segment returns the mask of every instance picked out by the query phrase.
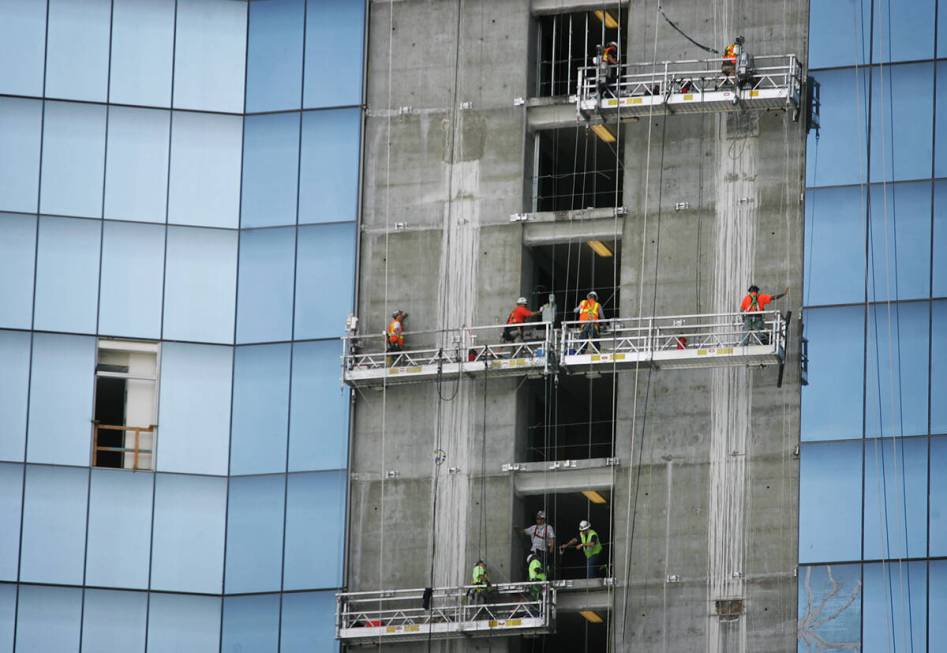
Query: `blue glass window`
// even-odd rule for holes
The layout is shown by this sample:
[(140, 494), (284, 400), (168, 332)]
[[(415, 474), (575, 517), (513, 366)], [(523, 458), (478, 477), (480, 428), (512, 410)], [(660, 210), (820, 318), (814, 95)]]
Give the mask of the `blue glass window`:
[(861, 548), (862, 466), (862, 441), (857, 441), (824, 443), (804, 443), (801, 448), (800, 476), (799, 559), (803, 563), (860, 559)]
[(82, 585), (85, 542), (87, 493), (89, 469), (27, 465), (25, 486), (21, 552), (21, 581), (60, 584)]
[(112, 55), (110, 75), (110, 101), (114, 103), (169, 107), (171, 102), (171, 80), (174, 31), (174, 0), (114, 0), (112, 24)]
[(239, 593), (279, 591), (281, 579), (285, 480), (285, 475), (234, 477), (230, 479), (226, 559), (226, 593)]
[(933, 141), (933, 63), (886, 66), (872, 69), (871, 136), (871, 181), (892, 181), (925, 178), (930, 176)]
[(82, 588), (48, 587), (21, 585), (19, 593), (19, 606), (17, 616), (16, 651), (54, 651), (58, 653), (79, 652), (80, 627), (82, 604)]
[(936, 56), (939, 58), (947, 57), (947, 0), (938, 0), (937, 38), (937, 52)]
[[(247, 112), (273, 111), (300, 108), (302, 88), (303, 34), (304, 0), (270, 0), (266, 2), (251, 2), (249, 6), (249, 27), (247, 65)], [(324, 59), (316, 64), (320, 67), (332, 67), (330, 60)]]
[(247, 3), (227, 0), (178, 0), (174, 74), (174, 107), (179, 108), (237, 113), (243, 112), (246, 44)]
[(934, 53), (935, 11), (935, 0), (916, 0), (906, 3), (895, 0), (874, 0), (872, 36), (873, 49), (872, 58), (873, 63), (930, 59)]
[[(36, 212), (39, 187), (40, 143), (42, 124), (42, 102), (38, 100), (0, 97), (0, 151), (3, 155), (0, 159), (0, 209), (5, 210), (25, 212)], [(17, 66), (4, 66), (3, 69), (15, 69)]]
[[(935, 99), (936, 106), (935, 110), (936, 114), (934, 159), (935, 177), (947, 177), (947, 99), (941, 97)], [(947, 87), (947, 62), (936, 62), (936, 80), (937, 88), (941, 90)], [(941, 12), (942, 19), (947, 23), (947, 18), (943, 18), (947, 12), (947, 6)], [(947, 42), (947, 26), (945, 26), (944, 35), (941, 39)]]
[(930, 251), (931, 235), (931, 182), (902, 183), (875, 185), (871, 187), (871, 216), (869, 240), (868, 294), (870, 301), (923, 298), (929, 297), (930, 277), (930, 258), (920, 254)]
[(161, 471), (223, 475), (227, 475), (233, 353), (230, 347), (176, 343), (166, 343), (162, 346), (161, 367), (159, 433), (157, 443), (157, 469)]
[(165, 281), (164, 338), (205, 342), (231, 343), (234, 333), (237, 261), (237, 233), (233, 231), (171, 227), (168, 230)]
[(17, 589), (16, 585), (0, 583), (0, 651), (7, 653), (12, 652), (13, 648), (15, 630), (16, 598)]
[(820, 101), (819, 129), (820, 139), (816, 139), (817, 131), (812, 129), (808, 134), (806, 170), (806, 185), (810, 187), (821, 186), (856, 184), (864, 182), (867, 172), (868, 77), (864, 69), (850, 69), (813, 71), (811, 75), (819, 85)]
[(932, 297), (947, 297), (947, 180), (939, 180), (935, 182), (933, 244), (933, 252)]
[[(312, 339), (342, 336), (344, 330), (345, 314), (350, 308), (354, 291), (355, 231), (353, 224), (337, 224), (303, 227), (298, 229), (295, 316), (295, 339)], [(331, 306), (333, 310), (325, 310)]]
[(105, 217), (118, 219), (151, 222), (165, 222), (166, 217), (170, 115), (169, 111), (115, 107), (110, 107), (108, 119), (108, 152), (106, 168), (105, 207)]
[[(289, 467), (290, 471), (337, 469), (345, 467), (347, 458), (349, 391), (341, 388), (339, 382), (339, 357), (341, 353), (339, 340), (295, 343), (293, 350), (293, 378)], [(319, 403), (311, 401), (310, 397), (320, 397)]]
[(893, 304), (874, 304), (869, 310), (867, 358), (866, 356), (865, 436), (892, 435), (914, 435), (927, 433), (928, 355), (929, 345), (929, 304), (925, 302), (901, 302)]
[(235, 475), (284, 472), (286, 467), (286, 450), (289, 403), (290, 344), (237, 347), (235, 357), (233, 400), (233, 420), (231, 440), (230, 473)]
[(105, 222), (104, 227), (100, 300), (99, 333), (108, 335), (156, 339), (160, 336), (161, 324), (161, 299), (163, 283), (165, 228), (159, 225), (137, 224), (118, 222)]
[(865, 452), (864, 559), (884, 559), (908, 557), (923, 557), (927, 550), (927, 480), (928, 451), (926, 438), (888, 438), (866, 441)]
[(941, 556), (947, 556), (947, 476), (942, 472), (947, 469), (947, 437), (942, 436), (931, 437), (930, 464), (930, 522), (929, 553), (930, 557)]
[[(169, 474), (157, 474), (155, 484), (154, 525), (153, 530), (151, 587), (156, 590), (221, 594), (222, 588), (226, 501), (226, 479), (200, 476)], [(155, 606), (152, 597), (152, 612)]]
[(867, 207), (867, 203), (863, 189), (856, 186), (811, 189), (807, 192), (805, 236), (805, 305), (854, 303), (863, 301), (865, 289), (865, 246), (864, 242)]
[(296, 217), (300, 124), (300, 113), (248, 116), (245, 121), (245, 132), (241, 222), (243, 227), (290, 225), (296, 223)]
[(17, 575), (20, 529), (20, 520), (22, 505), (23, 483), (23, 465), (10, 463), (0, 463), (0, 521), (5, 526), (0, 532), (0, 581), (17, 581)]
[(172, 125), (171, 162), (168, 219), (170, 223), (237, 228), (239, 223), (239, 208), (241, 165), (242, 121), (241, 117), (175, 111)]
[(798, 614), (798, 653), (828, 650), (857, 650), (860, 641), (861, 621), (861, 568), (859, 564), (849, 565), (808, 566), (799, 569)]
[(15, 61), (17, 65), (5, 65), (0, 70), (0, 93), (14, 95), (26, 95), (39, 97), (43, 95), (43, 72), (45, 52), (46, 24), (46, 3), (33, 0), (0, 0), (0, 61), (11, 62)]
[(0, 213), (0, 306), (4, 307), (0, 315), (0, 327), (29, 329), (32, 323), (33, 293), (36, 229), (36, 217), (32, 216)]
[(923, 651), (927, 628), (926, 610), (927, 576), (927, 562), (885, 563), (864, 564), (863, 645), (863, 653), (887, 653), (891, 651)]
[(106, 123), (106, 107), (101, 105), (55, 102), (47, 102), (45, 114), (42, 165), (43, 180), (40, 201), (40, 211), (49, 214), (89, 217), (102, 217), (102, 204)]
[(255, 596), (227, 597), (224, 601), (223, 630), (223, 651), (252, 651), (256, 653), (276, 653), (279, 649), (279, 626), (280, 594)]
[(35, 300), (35, 329), (88, 333), (95, 333), (98, 297), (99, 253), (102, 224), (98, 221), (44, 216), (40, 218)]
[(148, 583), (153, 492), (153, 474), (134, 474), (118, 470), (93, 469), (90, 492), (88, 539), (86, 559), (86, 584), (96, 586), (147, 589)]
[(219, 650), (220, 645), (221, 598), (217, 597), (165, 594), (151, 594), (147, 640), (147, 649), (149, 653), (202, 653)]
[(864, 358), (864, 309), (860, 306), (835, 308), (809, 309), (805, 311), (805, 334), (809, 342), (809, 384), (802, 388), (802, 440), (817, 440), (862, 437)]
[(108, 590), (86, 589), (83, 616), (82, 647), (84, 651), (93, 651), (97, 653), (124, 653), (143, 652), (145, 643), (147, 600), (147, 594), (140, 592), (127, 592)]
[(929, 565), (929, 575), (930, 589), (928, 613), (937, 617), (931, 619), (928, 646), (928, 650), (932, 652), (947, 650), (947, 621), (939, 616), (947, 614), (947, 560), (930, 560)]
[(111, 6), (111, 0), (49, 0), (46, 71), (46, 97), (102, 102), (107, 99)]
[(351, 105), (360, 104), (362, 95), (363, 42), (365, 2), (361, 0), (308, 0), (306, 27), (306, 55), (304, 104), (305, 108)]
[(346, 471), (289, 474), (288, 478), (284, 564), (284, 590), (312, 589), (337, 587), (341, 584), (345, 522)]
[(32, 371), (29, 417), (28, 462), (73, 465), (89, 465), (95, 358), (95, 338), (89, 337), (35, 333), (33, 338)]
[(307, 592), (283, 594), (283, 605), (281, 639), (281, 653), (331, 653), (336, 650), (334, 612), (335, 614), (335, 594), (331, 592)]
[(0, 460), (23, 461), (24, 455), (31, 341), (29, 333), (6, 331), (0, 331), (0, 369), (4, 370), (0, 377)]
[(347, 221), (353, 221), (357, 213), (357, 202), (361, 111), (357, 108), (326, 111), (303, 112), (299, 210), (299, 224)]
[(809, 11), (809, 67), (813, 68), (855, 65), (864, 65), (868, 60), (868, 47), (871, 30), (871, 11), (870, 0), (838, 0), (830, 2), (812, 2)]
[(947, 301), (941, 300), (932, 302), (932, 326), (931, 371), (931, 434), (947, 434)]
[(292, 227), (270, 229), (259, 229), (242, 231), (240, 236), (239, 279), (237, 331), (237, 343), (245, 343), (288, 340), (292, 338), (292, 325), (296, 228)]

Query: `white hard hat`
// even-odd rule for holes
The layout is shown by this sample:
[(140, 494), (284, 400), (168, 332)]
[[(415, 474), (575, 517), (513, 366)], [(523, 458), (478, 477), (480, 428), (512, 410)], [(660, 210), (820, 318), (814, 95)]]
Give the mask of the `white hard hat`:
[(597, 299), (598, 297), (597, 292), (593, 291), (590, 291), (587, 296), (596, 298)]
[(527, 557), (526, 560), (527, 564), (531, 562), (532, 560), (537, 559), (537, 557), (534, 552), (530, 552)]
[(536, 518), (538, 519), (540, 518), (545, 519), (545, 513), (543, 510), (539, 510), (536, 514)]
[(526, 304), (528, 303), (526, 298), (521, 296), (521, 297), (518, 298), (516, 303), (519, 304)]
[(581, 520), (579, 524), (579, 529), (580, 531), (584, 531), (589, 530), (591, 526), (589, 522), (586, 520)]

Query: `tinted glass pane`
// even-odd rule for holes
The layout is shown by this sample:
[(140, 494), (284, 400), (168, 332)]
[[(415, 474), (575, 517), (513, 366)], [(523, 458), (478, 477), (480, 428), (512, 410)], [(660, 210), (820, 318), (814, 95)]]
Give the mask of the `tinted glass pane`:
[(935, 14), (935, 0), (913, 0), (909, 2), (899, 2), (895, 0), (874, 0), (872, 39), (873, 47), (873, 62), (907, 61), (932, 58), (934, 51)]
[(859, 302), (864, 300), (865, 284), (865, 246), (864, 242), (867, 207), (864, 191), (859, 187), (850, 186), (815, 189), (809, 190), (806, 197), (805, 254), (805, 304), (835, 304)]
[(303, 114), (299, 210), (299, 224), (326, 222), (350, 221), (355, 219), (357, 199), (359, 152), (359, 139), (361, 112), (357, 109), (307, 112)]
[[(0, 532), (0, 581), (16, 581), (17, 573), (23, 487), (23, 465), (11, 463), (0, 463), (0, 519), (5, 526)], [(4, 643), (0, 639), (0, 651)]]
[(16, 651), (54, 651), (60, 653), (78, 652), (79, 646), (82, 594), (82, 589), (76, 588), (25, 586), (20, 587), (18, 607), (16, 635)]
[(174, 0), (114, 0), (112, 34), (112, 58), (110, 76), (110, 101), (117, 103), (169, 107), (171, 100), (171, 78), (174, 29)]
[(111, 107), (108, 119), (108, 151), (106, 171), (105, 204), (105, 218), (154, 222), (165, 222), (166, 217), (170, 115), (168, 111)]
[(292, 322), (295, 246), (296, 229), (292, 227), (242, 231), (240, 237), (239, 280), (237, 334), (237, 341), (241, 343), (289, 340), (292, 336)]
[(87, 337), (36, 333), (33, 340), (32, 370), (27, 461), (71, 465), (89, 465), (95, 353), (95, 338)]
[(164, 317), (164, 338), (227, 343), (232, 342), (234, 333), (237, 255), (237, 233), (232, 231), (171, 227), (168, 231)]
[(868, 47), (871, 29), (871, 5), (869, 0), (837, 0), (830, 2), (812, 2), (809, 11), (809, 68), (834, 67), (859, 64), (863, 66), (868, 60)]
[(865, 432), (867, 436), (927, 434), (928, 359), (929, 339), (929, 306), (927, 302), (874, 304), (869, 310), (868, 341), (866, 364), (866, 379)]
[(859, 559), (861, 550), (862, 456), (862, 441), (825, 443), (806, 443), (801, 447), (800, 476), (799, 557), (802, 563)]
[(876, 563), (864, 565), (863, 645), (862, 651), (866, 653), (878, 653), (896, 651), (925, 651), (925, 642), (927, 627), (926, 611), (927, 577), (927, 562), (885, 564)]
[[(352, 224), (339, 224), (303, 227), (298, 230), (295, 317), (295, 339), (309, 339), (341, 336), (344, 330), (344, 315), (350, 310), (354, 288), (354, 265), (355, 231)], [(334, 310), (326, 310), (331, 305)]]
[(132, 653), (144, 650), (146, 625), (147, 594), (140, 592), (125, 592), (106, 590), (86, 589), (83, 619), (82, 650), (87, 652), (104, 653)]
[(241, 221), (243, 227), (250, 227), (296, 224), (296, 214), (299, 147), (300, 113), (248, 116), (245, 121), (244, 165), (242, 190), (243, 194)]
[(241, 164), (242, 119), (236, 116), (175, 112), (172, 125), (171, 164), (168, 220), (173, 223), (237, 228), (239, 221), (240, 175)]
[[(936, 146), (934, 152), (935, 177), (947, 177), (947, 100), (939, 94), (935, 100), (936, 108), (935, 142)], [(936, 66), (937, 88), (941, 90), (947, 87), (947, 62), (937, 62)], [(943, 16), (947, 11), (947, 6), (941, 12), (942, 19), (947, 25), (947, 19)], [(947, 42), (947, 26), (943, 32), (944, 36), (940, 38)], [(940, 47), (947, 48), (947, 44)]]
[(233, 399), (233, 420), (231, 441), (230, 470), (231, 474), (271, 473), (284, 471), (286, 464), (286, 446), (289, 394), (290, 344), (237, 347), (235, 358)]
[(947, 0), (938, 0), (937, 43), (937, 58), (947, 57)]
[(364, 0), (308, 0), (306, 28), (306, 74), (304, 104), (306, 108), (360, 104), (362, 95), (362, 82), (364, 19)]
[[(13, 211), (36, 212), (39, 189), (40, 142), (42, 119), (42, 101), (16, 98), (0, 98), (0, 151), (4, 152), (0, 160), (0, 209)], [(6, 70), (16, 66), (4, 66)]]
[[(250, 2), (249, 29), (247, 64), (247, 112), (270, 111), (300, 108), (302, 84), (304, 0), (270, 0), (265, 2)], [(331, 64), (324, 59), (318, 63), (321, 68)]]
[(947, 297), (947, 180), (940, 180), (935, 182), (935, 195), (934, 204), (935, 208), (934, 221), (934, 229), (932, 289), (932, 295), (936, 297)]
[[(152, 550), (152, 589), (221, 594), (222, 586), (226, 499), (226, 479), (172, 474), (157, 474), (155, 484), (155, 501)], [(152, 596), (152, 620), (156, 607)]]
[(333, 592), (305, 592), (283, 594), (281, 641), (281, 653), (331, 653), (336, 650), (334, 614), (335, 610), (335, 598)]
[(947, 467), (947, 436), (931, 438), (930, 465), (930, 527), (929, 556), (947, 556), (947, 478), (943, 472)]
[(864, 558), (871, 559), (910, 557), (923, 557), (927, 550), (927, 479), (928, 451), (926, 438), (914, 438), (905, 440), (895, 439), (874, 440), (866, 442), (865, 473), (864, 535)]
[(820, 100), (819, 131), (813, 130), (808, 133), (806, 171), (806, 186), (821, 186), (855, 184), (864, 182), (867, 172), (867, 158), (868, 78), (863, 69), (843, 69), (839, 70), (813, 71), (811, 75), (819, 85)]
[(43, 179), (40, 203), (40, 209), (43, 213), (92, 217), (101, 217), (104, 167), (104, 152), (106, 128), (106, 107), (99, 105), (53, 102), (47, 102), (45, 113), (42, 166)]
[(888, 66), (872, 69), (871, 144), (871, 181), (916, 179), (930, 177), (933, 137), (933, 63)]
[[(345, 468), (347, 456), (349, 391), (340, 387), (339, 378), (340, 341), (334, 339), (329, 341), (294, 343), (292, 407), (289, 470), (295, 471)], [(318, 404), (307, 398), (320, 397)]]
[[(88, 469), (27, 465), (26, 475), (21, 554), (21, 581), (78, 585), (82, 583), (84, 546), (85, 542)], [(28, 650), (58, 650), (41, 648)]]
[(165, 230), (164, 226), (115, 222), (106, 222), (104, 226), (100, 300), (99, 333), (108, 335), (158, 339), (161, 329), (161, 300), (163, 281)]
[(177, 0), (177, 25), (174, 74), (174, 106), (180, 108), (238, 113), (243, 110), (246, 42), (247, 3), (227, 0)]
[(16, 595), (16, 585), (10, 584), (0, 584), (0, 650), (4, 653), (11, 653), (13, 649), (15, 629)]
[(35, 328), (44, 330), (95, 333), (98, 297), (99, 255), (102, 225), (100, 221), (49, 217), (40, 217), (35, 302)]
[[(0, 94), (42, 96), (46, 22), (46, 3), (33, 0), (0, 0), (0, 61), (10, 62), (17, 61), (16, 65), (5, 65), (0, 70)], [(0, 641), (0, 651), (4, 642)]]
[(233, 354), (231, 347), (170, 343), (166, 343), (162, 346), (159, 431), (157, 449), (157, 468), (162, 471), (224, 475), (227, 471)]
[(30, 357), (30, 333), (0, 331), (0, 369), (4, 370), (0, 377), (0, 460), (22, 461), (24, 456)]
[(805, 334), (809, 342), (809, 385), (802, 387), (802, 440), (813, 440), (862, 437), (864, 358), (864, 309), (860, 306), (836, 308), (810, 309), (805, 312)]
[(930, 620), (929, 643), (928, 650), (933, 652), (947, 649), (947, 621), (939, 616), (947, 613), (947, 560), (931, 560), (929, 564), (930, 593), (929, 598), (929, 615), (938, 615)]
[(111, 0), (49, 0), (48, 16), (48, 37), (46, 71), (46, 97), (104, 102), (107, 97), (107, 88), (109, 57), (109, 37), (111, 10)]
[(31, 216), (0, 213), (0, 306), (4, 307), (0, 315), (0, 326), (5, 327), (28, 329), (32, 322), (33, 288), (36, 230), (36, 217)]
[(153, 474), (135, 474), (124, 471), (93, 469), (91, 482), (86, 570), (86, 584), (96, 586), (147, 589), (149, 567), (153, 487)]
[(338, 587), (341, 583), (345, 521), (345, 471), (292, 474), (288, 476), (288, 485), (285, 542), (284, 577), (284, 590), (290, 590)]
[(932, 303), (932, 337), (931, 382), (931, 433), (938, 434), (947, 434), (947, 301), (941, 300)]
[(159, 594), (153, 594), (151, 598), (147, 642), (147, 650), (151, 653), (204, 653), (218, 650), (220, 643), (221, 598), (217, 597)]
[(906, 183), (875, 185), (871, 187), (871, 218), (869, 240), (869, 264), (868, 295), (870, 300), (876, 301), (896, 299), (928, 298), (930, 282), (930, 257), (921, 254), (930, 251), (931, 227), (931, 182)]
[(279, 591), (281, 579), (285, 480), (285, 475), (234, 477), (230, 481), (227, 535), (226, 593)]
[(805, 567), (799, 568), (798, 625), (799, 653), (824, 650), (857, 650), (860, 642), (861, 617), (861, 569), (859, 564)]
[(276, 652), (279, 648), (279, 622), (280, 596), (276, 594), (258, 596), (229, 597), (224, 600), (223, 651), (252, 651), (256, 653)]

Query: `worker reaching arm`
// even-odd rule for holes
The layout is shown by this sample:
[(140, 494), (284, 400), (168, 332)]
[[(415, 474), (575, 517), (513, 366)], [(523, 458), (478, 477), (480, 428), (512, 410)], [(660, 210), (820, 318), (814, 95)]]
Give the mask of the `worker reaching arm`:
[(788, 288), (776, 295), (761, 293), (759, 287), (753, 283), (748, 289), (747, 295), (741, 300), (740, 310), (744, 315), (744, 335), (741, 341), (741, 347), (750, 344), (768, 344), (767, 334), (758, 332), (764, 331), (765, 323), (762, 313), (766, 310), (767, 305), (786, 296), (790, 292)]
[(555, 532), (552, 526), (546, 523), (544, 510), (541, 510), (536, 513), (535, 523), (522, 531), (530, 540), (530, 552), (536, 554), (544, 565), (547, 566), (547, 555), (554, 551), (555, 543)]
[(531, 318), (540, 314), (529, 309), (527, 305), (527, 299), (524, 297), (519, 297), (515, 308), (509, 314), (506, 322), (507, 326), (503, 329), (502, 338), (504, 342), (513, 342), (517, 340), (524, 341), (524, 327), (512, 325), (523, 325)]
[(562, 544), (559, 548), (561, 554), (565, 549), (575, 545), (575, 549), (584, 551), (586, 559), (586, 564), (587, 578), (593, 578), (598, 577), (600, 563), (600, 559), (603, 548), (598, 535), (596, 531), (591, 528), (591, 524), (586, 520), (581, 520), (579, 526), (579, 533), (578, 538), (572, 538), (569, 542)]

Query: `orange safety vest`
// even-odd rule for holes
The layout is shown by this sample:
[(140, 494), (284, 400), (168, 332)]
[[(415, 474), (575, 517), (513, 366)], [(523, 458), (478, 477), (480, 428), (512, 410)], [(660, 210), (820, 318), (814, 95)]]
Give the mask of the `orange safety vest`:
[(597, 301), (585, 299), (581, 301), (579, 307), (580, 321), (594, 321), (598, 319), (600, 305)]
[(602, 54), (602, 58), (605, 63), (609, 64), (613, 64), (617, 62), (617, 48), (610, 46), (604, 49)]
[(404, 345), (404, 336), (402, 330), (402, 323), (398, 320), (392, 320), (388, 327), (388, 340), (390, 344)]
[(735, 63), (736, 61), (736, 44), (731, 44), (726, 47), (723, 56), (723, 60)]

